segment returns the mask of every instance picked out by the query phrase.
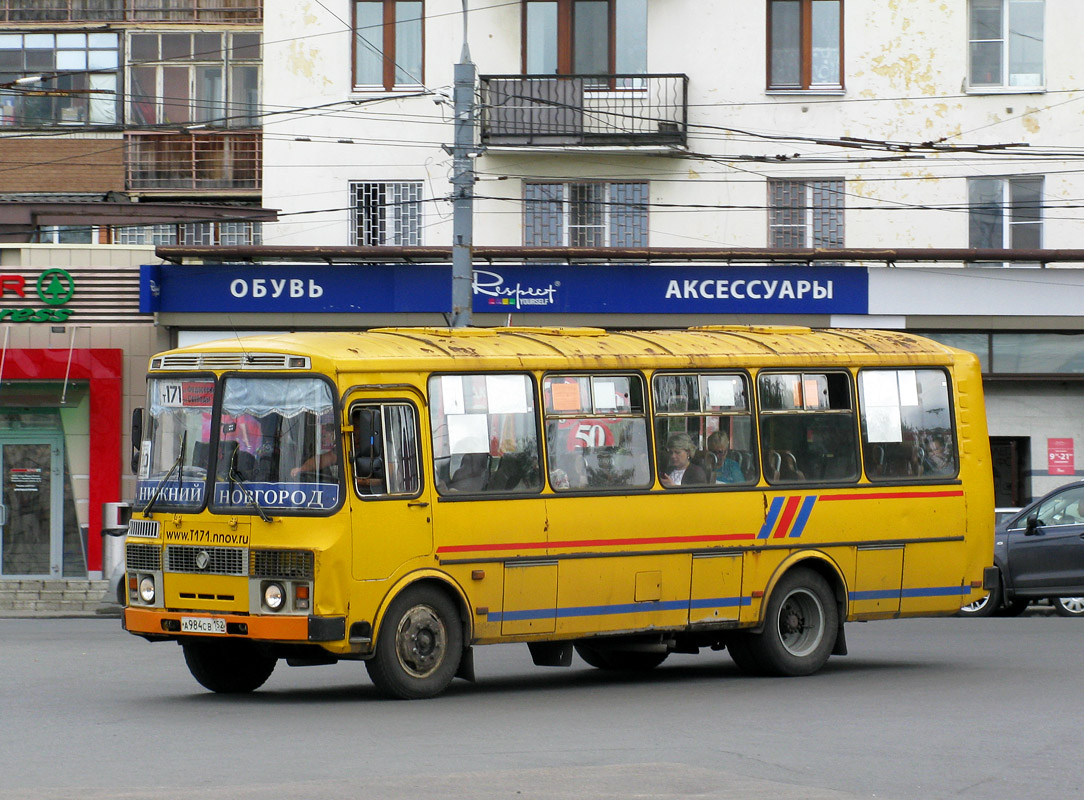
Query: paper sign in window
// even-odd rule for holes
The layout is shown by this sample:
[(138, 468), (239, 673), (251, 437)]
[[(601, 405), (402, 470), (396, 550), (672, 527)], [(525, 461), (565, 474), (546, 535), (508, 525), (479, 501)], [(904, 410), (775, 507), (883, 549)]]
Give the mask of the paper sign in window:
[(596, 410), (611, 410), (617, 408), (616, 384), (610, 381), (596, 381), (594, 384), (594, 398)]
[(488, 399), (488, 409), (490, 414), (518, 414), (527, 413), (528, 409), (526, 397), (524, 377), (520, 375), (487, 375), (486, 384)]
[(733, 379), (711, 379), (709, 378), (707, 382), (708, 388), (708, 402), (711, 407), (734, 407), (736, 403), (735, 382)]
[(919, 403), (917, 379), (916, 372), (912, 370), (903, 370), (898, 373), (899, 401), (901, 406), (910, 407), (917, 407)]
[(460, 414), (447, 417), (449, 444), (450, 454), (485, 453), (490, 452), (487, 414)]
[(892, 371), (866, 371), (861, 374), (863, 395), (863, 404), (868, 407), (877, 406), (899, 406), (899, 400), (897, 373)]
[(577, 411), (581, 409), (580, 394), (580, 388), (578, 382), (555, 382), (550, 385), (553, 411)]
[(442, 376), (441, 381), (441, 388), (445, 414), (463, 414), (465, 409), (464, 402), (464, 397), (462, 376)]
[(822, 407), (819, 381), (815, 378), (804, 380), (805, 408), (813, 409)]
[(898, 406), (866, 406), (864, 413), (864, 422), (866, 429), (867, 442), (875, 443), (902, 442), (902, 428), (900, 410)]

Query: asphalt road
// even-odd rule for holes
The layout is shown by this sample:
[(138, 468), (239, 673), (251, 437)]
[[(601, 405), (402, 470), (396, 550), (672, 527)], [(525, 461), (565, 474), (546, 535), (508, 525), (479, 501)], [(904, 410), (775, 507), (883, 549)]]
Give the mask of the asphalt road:
[(117, 619), (0, 619), (0, 798), (7, 800), (130, 798), (240, 799), (261, 798), (559, 798), (728, 798), (929, 800), (935, 798), (1018, 800), (1080, 797), (1084, 784), (1080, 743), (1084, 620), (1033, 616), (1014, 619), (949, 619), (884, 622), (848, 625), (849, 657), (835, 658), (816, 677), (760, 680), (741, 676), (724, 652), (674, 657), (646, 677), (617, 677), (594, 670), (576, 658), (571, 669), (535, 668), (523, 644), (477, 649), (477, 684), (456, 681), (440, 699), (410, 702), (379, 700), (360, 664), (297, 668), (281, 665), (261, 691), (245, 697), (208, 694), (189, 677), (178, 646), (150, 644), (120, 631)]

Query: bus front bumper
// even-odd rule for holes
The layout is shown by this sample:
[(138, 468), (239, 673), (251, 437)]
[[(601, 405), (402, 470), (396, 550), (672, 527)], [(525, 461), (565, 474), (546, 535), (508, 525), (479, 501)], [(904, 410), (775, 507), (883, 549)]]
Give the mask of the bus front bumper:
[(124, 629), (133, 634), (155, 637), (176, 637), (181, 635), (208, 636), (282, 642), (335, 642), (345, 639), (346, 631), (345, 617), (243, 615), (188, 613), (127, 607), (124, 611)]

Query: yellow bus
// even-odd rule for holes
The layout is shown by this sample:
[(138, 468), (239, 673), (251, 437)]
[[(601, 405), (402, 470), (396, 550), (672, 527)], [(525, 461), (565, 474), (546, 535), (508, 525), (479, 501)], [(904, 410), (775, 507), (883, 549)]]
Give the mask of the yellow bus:
[(592, 667), (610, 670), (650, 670), (671, 654), (726, 649), (746, 673), (807, 675), (846, 650), (843, 622), (950, 614), (981, 596), (992, 558), (993, 489), (980, 369), (974, 356), (904, 332), (732, 326), (671, 331), (610, 332), (589, 328), (379, 329), (362, 332), (282, 334), (207, 343), (157, 354), (150, 361), (147, 408), (135, 416), (137, 496), (126, 541), (127, 630), (147, 639), (179, 641), (194, 678), (213, 692), (248, 692), (261, 686), (281, 658), (293, 666), (362, 659), (381, 693), (406, 699), (437, 695), (457, 676), (474, 680), (473, 645), (526, 642), (537, 665), (569, 666), (574, 651)]

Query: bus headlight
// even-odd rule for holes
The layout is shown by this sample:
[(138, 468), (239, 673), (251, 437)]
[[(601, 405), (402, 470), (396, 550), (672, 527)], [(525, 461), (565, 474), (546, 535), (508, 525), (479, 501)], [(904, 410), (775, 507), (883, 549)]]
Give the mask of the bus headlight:
[(277, 582), (270, 582), (264, 585), (263, 594), (263, 601), (266, 607), (272, 611), (280, 611), (284, 606), (286, 598), (286, 593), (283, 585)]
[(139, 579), (138, 590), (140, 599), (147, 604), (153, 603), (155, 598), (155, 585), (153, 577), (144, 575)]

